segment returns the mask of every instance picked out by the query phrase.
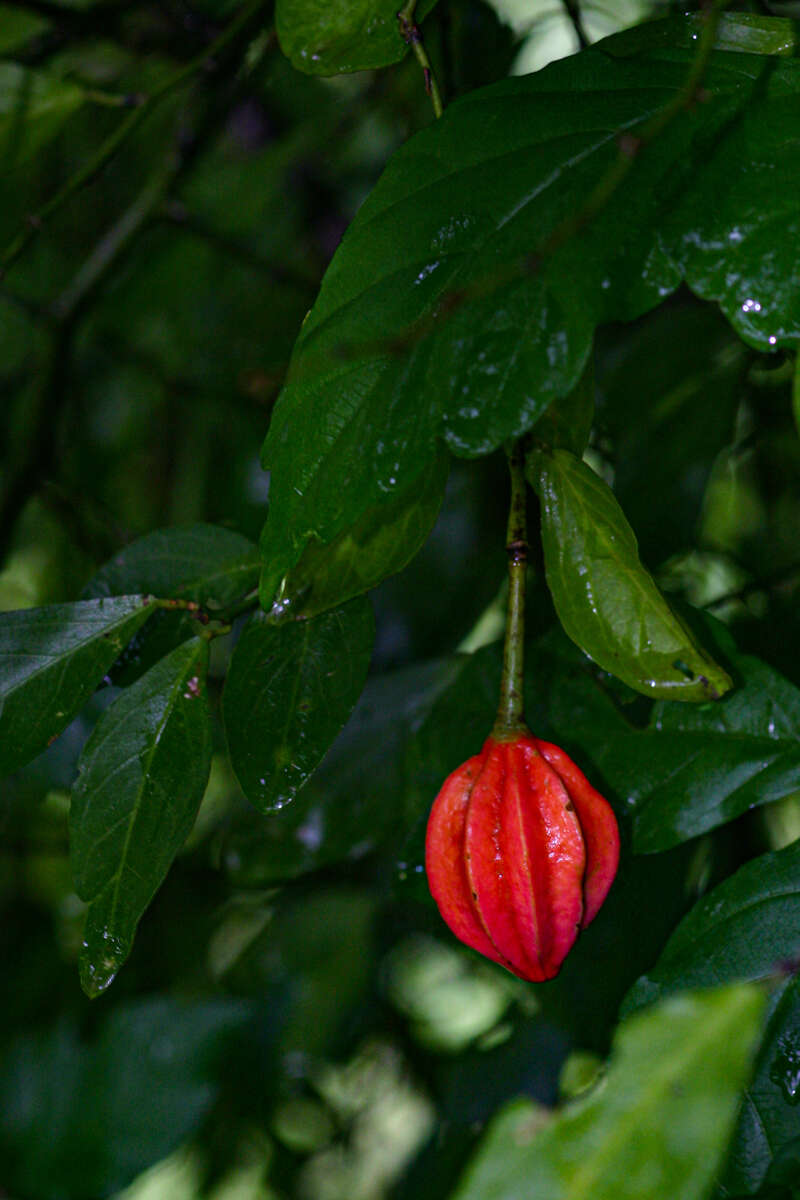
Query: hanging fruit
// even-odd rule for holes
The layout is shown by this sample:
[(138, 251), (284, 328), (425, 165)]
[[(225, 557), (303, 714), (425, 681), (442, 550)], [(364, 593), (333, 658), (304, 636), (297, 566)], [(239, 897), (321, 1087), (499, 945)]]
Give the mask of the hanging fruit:
[(525, 980), (541, 981), (555, 977), (580, 931), (594, 919), (613, 882), (619, 859), (619, 830), (610, 806), (562, 750), (531, 735), (523, 718), (523, 658), (526, 555), (525, 483), (521, 451), (517, 446), (510, 456), (512, 494), (507, 545), (509, 556), (509, 597), (500, 706), (495, 726), (480, 752), (456, 769), (447, 779), (433, 804), (426, 836), (426, 869), (429, 887), (445, 922), (460, 940)]

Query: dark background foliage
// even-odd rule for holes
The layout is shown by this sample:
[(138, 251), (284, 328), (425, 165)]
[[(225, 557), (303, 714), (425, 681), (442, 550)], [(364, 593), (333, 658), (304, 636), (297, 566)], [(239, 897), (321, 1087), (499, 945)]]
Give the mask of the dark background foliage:
[[(60, 638), (58, 655), (0, 704), (0, 948), (0, 1194), (18, 1200), (89, 1200), (115, 1194), (368, 1200), (585, 1195), (568, 1148), (590, 1163), (626, 1131), (608, 1175), (653, 1196), (793, 1197), (800, 1185), (800, 1008), (794, 974), (800, 937), (799, 395), (795, 391), (798, 89), (791, 4), (731, 5), (699, 92), (682, 92), (712, 5), (670, 23), (671, 7), (441, 1), (419, 7), (426, 48), (449, 109), (440, 129), (388, 5), (371, 31), (350, 37), (337, 4), (208, 0), (21, 0), (0, 6), (0, 559), (3, 669)], [(612, 486), (648, 568), (735, 689), (722, 701), (685, 704), (632, 690), (652, 665), (629, 648), (639, 616), (622, 584), (608, 593), (628, 632), (594, 628), (534, 538), (528, 596), (527, 720), (540, 736), (559, 741), (611, 799), (622, 822), (623, 866), (608, 903), (553, 982), (532, 989), (465, 951), (450, 938), (427, 894), (422, 866), (425, 815), (445, 775), (479, 747), (493, 720), (500, 674), (506, 496), (503, 439), (527, 431), (580, 455)], [(563, 1114), (534, 1139), (548, 1109), (591, 1083), (624, 1015), (697, 987), (773, 979), (749, 1088), (737, 1117), (759, 1014), (751, 991), (710, 993), (690, 1011), (654, 1009), (615, 1044), (606, 1092), (625, 1101), (574, 1131)], [(619, 161), (616, 134), (632, 121), (652, 150), (595, 212), (580, 207), (599, 177), (583, 169), (580, 138), (611, 131), (603, 169)], [(450, 224), (452, 320), (425, 325), (438, 297), (430, 231)], [(629, 25), (613, 50), (574, 55), (540, 78), (502, 80)], [(132, 856), (104, 837), (117, 806), (131, 802), (141, 818)], [(519, 225), (497, 215), (552, 169), (559, 182)], [(347, 408), (355, 388), (367, 415), (332, 443), (323, 414)], [(471, 1175), (462, 1174), (491, 1117), (522, 1095), (493, 1125)], [(540, 151), (539, 120), (574, 124)], [(598, 565), (590, 546), (569, 543), (567, 559)], [(664, 1166), (667, 1127), (683, 1149)], [(673, 122), (659, 128), (659, 113), (677, 96)], [(311, 317), (323, 275), (350, 229)], [(488, 368), (514, 360), (501, 386)], [(594, 380), (580, 379), (594, 341)], [(589, 86), (607, 107), (585, 109)], [(648, 1185), (638, 1168), (663, 1163)]]

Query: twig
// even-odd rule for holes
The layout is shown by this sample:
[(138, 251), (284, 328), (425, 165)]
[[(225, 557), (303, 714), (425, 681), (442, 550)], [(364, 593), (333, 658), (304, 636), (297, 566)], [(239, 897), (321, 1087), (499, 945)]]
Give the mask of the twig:
[(266, 0), (250, 0), (225, 30), (209, 46), (166, 79), (147, 96), (135, 98), (140, 101), (79, 170), (75, 172), (53, 196), (38, 211), (28, 217), (26, 225), (8, 245), (0, 258), (0, 279), (4, 276), (41, 230), (46, 220), (65, 202), (103, 170), (131, 134), (158, 103), (208, 63), (237, 36), (264, 4)]
[(60, 323), (71, 322), (85, 306), (123, 252), (127, 249), (150, 216), (157, 203), (161, 200), (176, 173), (176, 168), (160, 171), (152, 181), (145, 186), (129, 207), (106, 234), (101, 238), (68, 285), (51, 305), (50, 310), (55, 320)]
[(573, 27), (578, 43), (580, 49), (584, 49), (588, 47), (590, 43), (587, 33), (583, 24), (578, 0), (562, 0), (563, 6)]
[(434, 114), (437, 119), (441, 117), (444, 109), (442, 98), (429, 58), (425, 49), (420, 29), (414, 20), (414, 11), (416, 7), (416, 0), (407, 0), (406, 4), (396, 13), (401, 37), (412, 50), (422, 69), (426, 92), (431, 98)]

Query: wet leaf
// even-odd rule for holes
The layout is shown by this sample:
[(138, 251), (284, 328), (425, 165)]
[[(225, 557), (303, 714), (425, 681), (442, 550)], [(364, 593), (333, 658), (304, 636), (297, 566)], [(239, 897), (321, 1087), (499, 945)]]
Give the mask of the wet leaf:
[(70, 850), (76, 888), (81, 898), (89, 903), (80, 962), (81, 982), (88, 995), (96, 996), (108, 986), (129, 954), (138, 922), (192, 828), (205, 788), (211, 764), (211, 736), (206, 686), (208, 643), (197, 638), (178, 647), (124, 692), (98, 721), (81, 757), (70, 813)]
[(109, 596), (135, 592), (193, 600), (204, 606), (223, 607), (232, 603), (256, 586), (260, 562), (257, 549), (246, 537), (215, 525), (199, 523), (157, 530), (138, 539), (123, 548), (95, 574), (83, 593), (89, 597)]
[(654, 968), (634, 985), (625, 1001), (622, 1011), (629, 1011), (681, 990), (708, 987), (738, 979), (758, 980), (773, 975), (781, 965), (794, 959), (800, 947), (800, 844), (799, 840), (782, 850), (760, 856), (745, 865), (699, 901), (675, 930)]
[(449, 456), (442, 450), (410, 488), (367, 511), (354, 526), (324, 546), (315, 541), (308, 544), (300, 561), (285, 579), (275, 603), (275, 612), (288, 611), (295, 615), (312, 616), (344, 603), (370, 589), (400, 570), (411, 560), (427, 539), (441, 506), (447, 481)]
[(800, 785), (800, 691), (766, 663), (726, 647), (726, 655), (737, 677), (737, 687), (719, 702), (694, 708), (662, 701), (654, 706), (647, 729), (623, 732), (596, 748), (598, 763), (607, 783), (627, 805), (633, 818), (634, 846), (639, 854), (663, 850), (731, 820), (754, 807), (791, 795)]
[[(281, 47), (296, 68), (309, 74), (328, 75), (383, 67), (399, 61), (408, 50), (398, 28), (396, 0), (277, 0), (275, 19)], [(416, 7), (415, 19), (418, 23), (434, 6), (437, 0), (422, 0)]]
[(406, 756), (408, 744), (435, 700), (454, 676), (456, 667), (452, 660), (434, 660), (369, 678), (349, 720), (321, 764), (290, 806), (266, 821), (253, 812), (242, 814), (229, 831), (224, 843), (223, 862), (235, 885), (243, 887), (264, 886), (294, 878), (332, 863), (359, 859), (388, 843), (390, 854), (399, 855), (409, 783)]
[(395, 490), (409, 486), (432, 457), (438, 436), (457, 454), (480, 456), (532, 427), (553, 400), (571, 393), (583, 369), (597, 324), (633, 318), (654, 307), (684, 281), (701, 297), (718, 302), (737, 332), (754, 347), (768, 351), (794, 343), (800, 320), (795, 274), (800, 245), (794, 193), (800, 150), (793, 133), (800, 74), (797, 60), (726, 51), (715, 53), (703, 82), (703, 103), (681, 108), (655, 139), (630, 161), (608, 201), (575, 228), (564, 224), (564, 214), (578, 214), (619, 165), (619, 136), (632, 140), (682, 94), (696, 51), (696, 29), (684, 20), (643, 25), (632, 54), (612, 39), (535, 74), (481, 88), (451, 105), (441, 119), (400, 148), (346, 233), (295, 347), (288, 383), (275, 408), (263, 456), (272, 473), (271, 502), (262, 548), (267, 564), (261, 594), (271, 597), (312, 536), (327, 544)]
[(709, 987), (737, 980), (760, 980), (790, 969), (794, 974), (783, 980), (770, 997), (764, 1039), (756, 1061), (753, 1079), (745, 1095), (724, 1180), (727, 1195), (752, 1194), (764, 1183), (774, 1156), (796, 1136), (800, 1090), (800, 992), (795, 972), (800, 943), (800, 841), (782, 850), (755, 858), (701, 899), (679, 925), (652, 970), (636, 982), (622, 1006), (626, 1013), (688, 988)]
[(705, 652), (670, 607), (639, 558), (636, 539), (610, 488), (583, 462), (568, 451), (556, 450), (550, 453), (537, 453), (528, 460), (528, 473), (540, 497), (542, 540), (547, 581), (561, 624), (567, 633), (595, 662), (644, 695), (699, 702), (718, 697), (732, 685), (728, 676)]
[(223, 711), (232, 765), (247, 798), (262, 812), (275, 811), (291, 801), (321, 760), (349, 716), (364, 686), (374, 638), (374, 624), (371, 606), (363, 598), (310, 619), (273, 624), (260, 614), (249, 621), (232, 655), (223, 698)]
[(65, 729), (97, 687), (117, 657), (155, 609), (144, 597), (129, 595), (107, 600), (94, 600), (0, 613), (0, 774), (9, 773), (36, 756)]

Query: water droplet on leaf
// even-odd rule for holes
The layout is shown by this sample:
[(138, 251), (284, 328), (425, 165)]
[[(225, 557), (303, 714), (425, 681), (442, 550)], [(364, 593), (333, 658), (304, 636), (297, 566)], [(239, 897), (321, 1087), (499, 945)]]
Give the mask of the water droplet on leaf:
[(800, 1041), (796, 1036), (788, 1035), (778, 1039), (778, 1053), (770, 1068), (770, 1079), (780, 1087), (786, 1101), (793, 1106), (800, 1102)]

